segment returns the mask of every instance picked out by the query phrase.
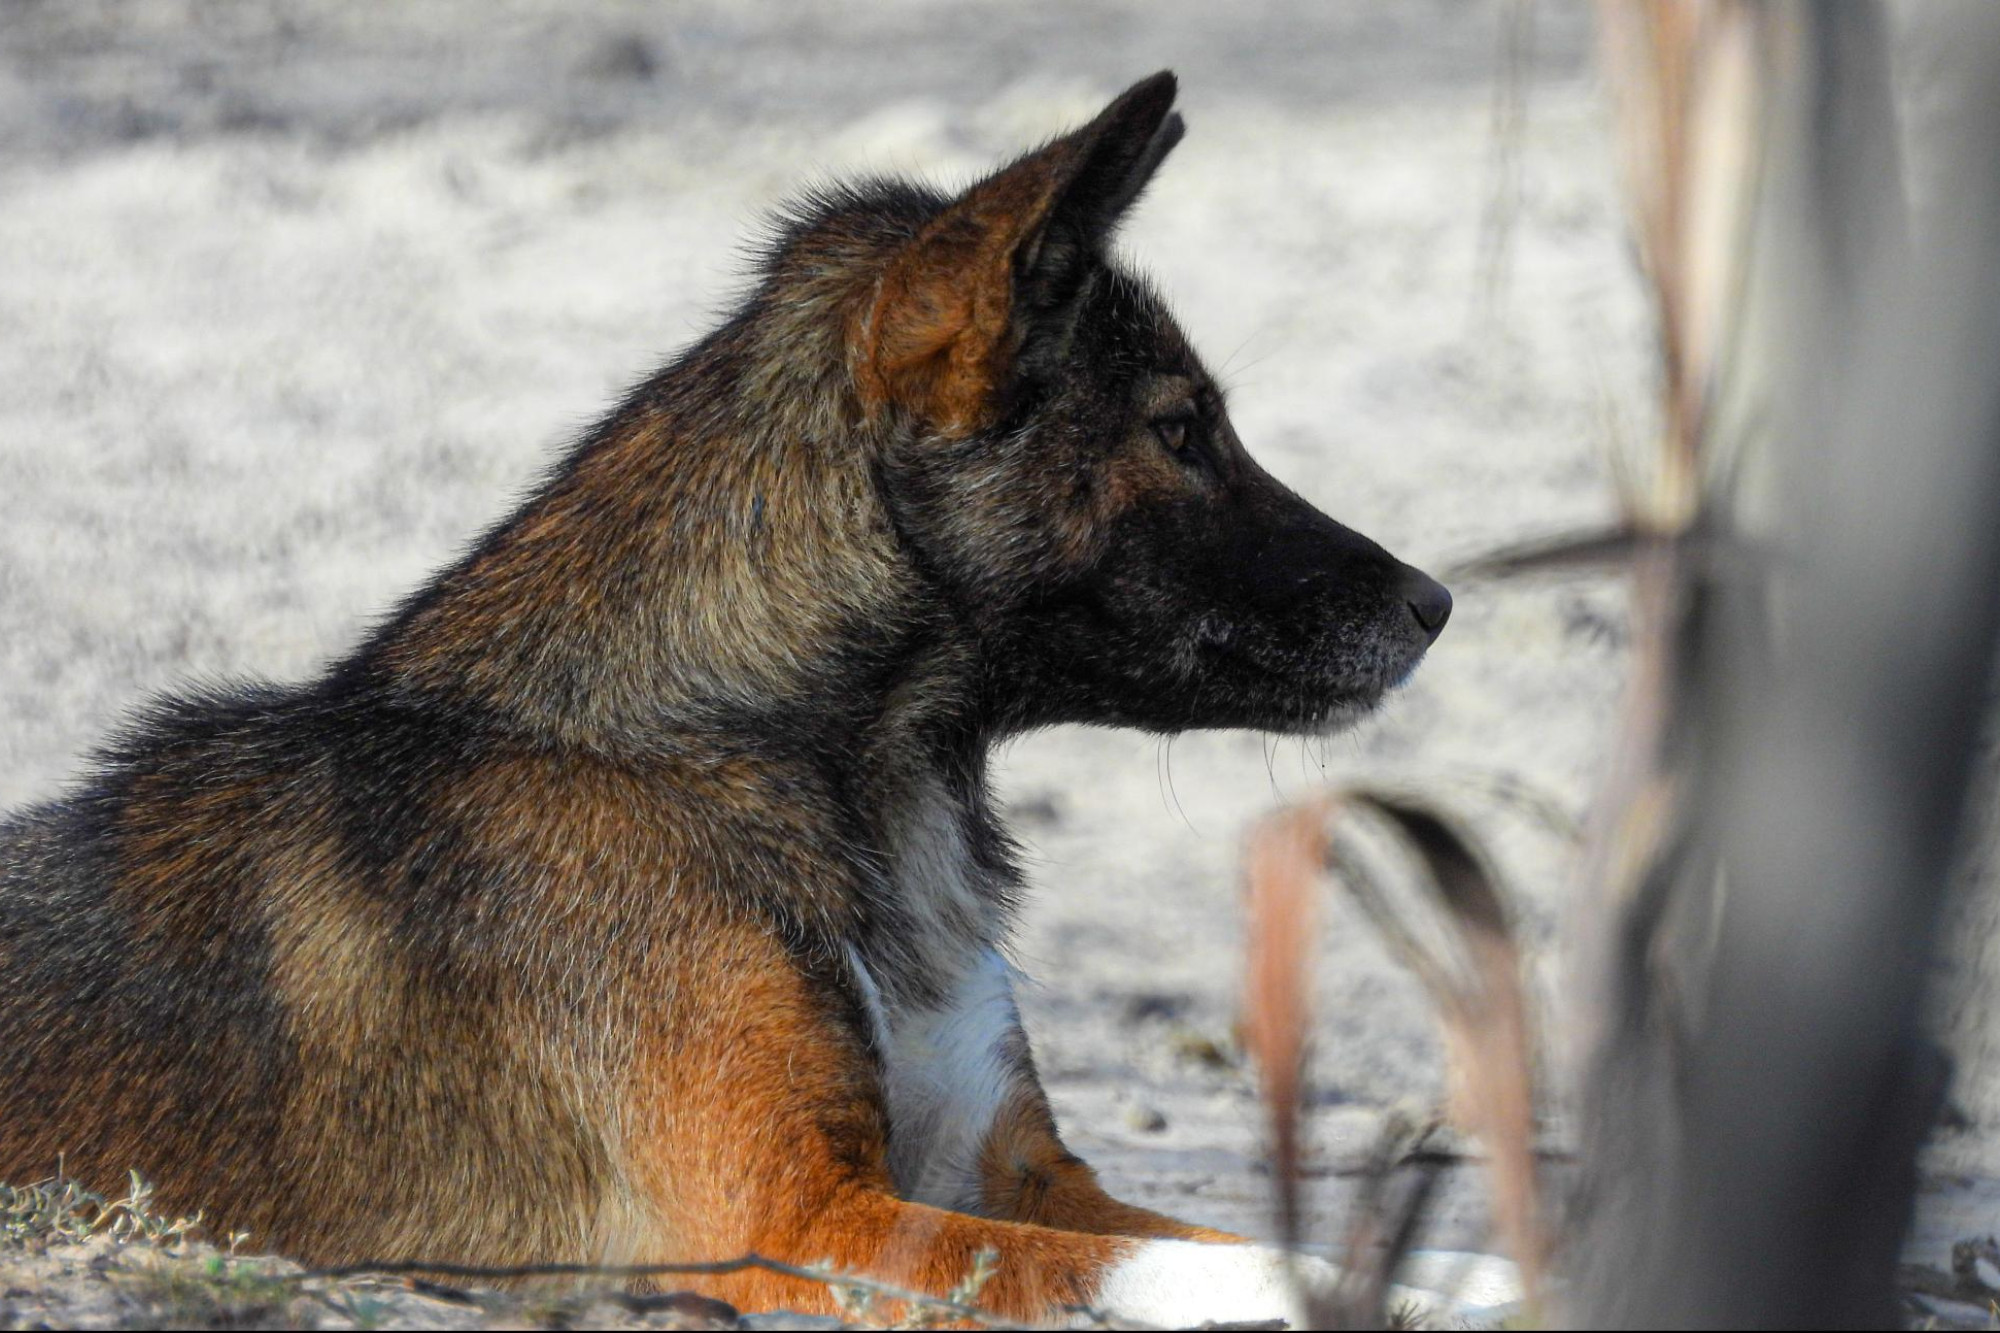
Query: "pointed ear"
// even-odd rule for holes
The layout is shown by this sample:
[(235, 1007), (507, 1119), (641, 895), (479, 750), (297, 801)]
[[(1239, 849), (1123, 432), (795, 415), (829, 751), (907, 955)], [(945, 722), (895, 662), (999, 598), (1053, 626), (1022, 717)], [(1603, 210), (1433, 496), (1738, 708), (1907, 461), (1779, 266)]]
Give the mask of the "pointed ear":
[(944, 435), (965, 435), (987, 424), (1031, 324), (1074, 297), (1093, 255), (1185, 130), (1171, 109), (1177, 87), (1173, 74), (1163, 71), (1131, 87), (1087, 125), (1022, 158), (969, 190), (891, 257), (851, 337), (856, 384), (869, 416), (894, 402)]
[(1164, 159), (1185, 135), (1185, 122), (1170, 110), (1177, 94), (1177, 80), (1170, 71), (1162, 71), (1130, 87), (1087, 126), (1058, 143), (1074, 143), (1080, 157), (1058, 200), (1058, 212), (1064, 221), (1083, 230), (1091, 243), (1100, 243), (1144, 189)]

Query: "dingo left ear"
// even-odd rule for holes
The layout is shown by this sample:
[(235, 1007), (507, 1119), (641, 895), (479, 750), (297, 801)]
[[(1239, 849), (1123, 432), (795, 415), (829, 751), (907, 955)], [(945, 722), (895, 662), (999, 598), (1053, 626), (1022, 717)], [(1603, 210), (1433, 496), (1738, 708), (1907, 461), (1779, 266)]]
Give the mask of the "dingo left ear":
[(1089, 261), (1183, 134), (1185, 124), (1170, 110), (1178, 87), (1173, 74), (1163, 71), (1129, 88), (1089, 124), (1038, 149), (971, 188), (891, 258), (852, 338), (855, 378), (864, 406), (871, 414), (893, 402), (940, 433), (960, 437), (986, 424), (1033, 324), (1065, 309), (1080, 289)]

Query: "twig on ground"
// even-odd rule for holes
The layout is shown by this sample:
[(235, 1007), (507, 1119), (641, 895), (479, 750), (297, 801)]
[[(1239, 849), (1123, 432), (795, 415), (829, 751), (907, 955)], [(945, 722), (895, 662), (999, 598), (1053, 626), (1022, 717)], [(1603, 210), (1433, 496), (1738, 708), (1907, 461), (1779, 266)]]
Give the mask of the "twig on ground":
[(667, 1276), (723, 1276), (748, 1270), (760, 1270), (840, 1289), (845, 1289), (970, 1321), (984, 1327), (1012, 1326), (1019, 1321), (1006, 1321), (991, 1312), (963, 1301), (916, 1292), (871, 1278), (815, 1266), (800, 1266), (751, 1253), (720, 1261), (623, 1265), (562, 1263), (486, 1266), (423, 1261), (367, 1261), (309, 1270), (287, 1277), (293, 1283), (346, 1280), (367, 1276), (410, 1277), (429, 1275), (485, 1283), (556, 1277), (626, 1281)]

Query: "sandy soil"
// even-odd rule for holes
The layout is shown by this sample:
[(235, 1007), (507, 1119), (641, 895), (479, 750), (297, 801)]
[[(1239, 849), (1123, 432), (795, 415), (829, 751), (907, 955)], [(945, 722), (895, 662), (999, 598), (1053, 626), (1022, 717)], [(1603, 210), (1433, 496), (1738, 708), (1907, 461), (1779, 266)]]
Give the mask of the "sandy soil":
[[(553, 0), (431, 0), (398, 6), (0, 1), (0, 762), (0, 808), (53, 792), (93, 741), (148, 692), (200, 677), (306, 675), (490, 521), (587, 420), (729, 306), (763, 210), (823, 174), (889, 169), (962, 179), (1090, 112), (1128, 80), (1163, 65), (1180, 71), (1191, 132), (1124, 237), (1231, 383), (1237, 426), (1268, 466), (1325, 509), (1434, 571), (1489, 545), (1607, 518), (1613, 449), (1649, 438), (1649, 326), (1627, 255), (1580, 7), (1546, 3), (1507, 84), (1503, 8), (1491, 3), (1005, 5), (556, 4)], [(1223, 733), (1161, 743), (1121, 732), (1055, 731), (1013, 745), (998, 775), (1032, 853), (1036, 893), (1018, 947), (1040, 980), (1027, 1019), (1072, 1144), (1126, 1194), (1211, 1223), (1268, 1233), (1255, 1101), (1231, 1042), (1241, 933), (1236, 866), (1247, 822), (1333, 778), (1424, 780), (1456, 791), (1516, 874), (1521, 920), (1545, 989), (1567, 849), (1560, 833), (1479, 793), (1495, 774), (1577, 816), (1602, 758), (1622, 676), (1626, 618), (1616, 586), (1583, 582), (1503, 589), (1467, 586), (1433, 660), (1375, 721), (1322, 747)], [(1440, 1054), (1421, 998), (1358, 918), (1337, 908), (1317, 956), (1323, 1025), (1314, 1068), (1320, 1227), (1385, 1108), (1436, 1102)], [(1474, 1182), (1449, 1190), (1434, 1244), (1478, 1245), (1483, 1228)]]

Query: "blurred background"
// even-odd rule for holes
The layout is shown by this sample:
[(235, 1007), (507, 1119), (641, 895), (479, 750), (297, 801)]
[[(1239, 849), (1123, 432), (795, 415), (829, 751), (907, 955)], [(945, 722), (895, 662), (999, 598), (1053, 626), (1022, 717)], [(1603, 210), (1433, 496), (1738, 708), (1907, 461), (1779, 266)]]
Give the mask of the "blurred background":
[[(770, 209), (816, 179), (867, 171), (963, 181), (1090, 114), (1128, 82), (1164, 66), (1178, 71), (1189, 134), (1121, 237), (1229, 385), (1237, 428), (1267, 467), (1322, 508), (1436, 574), (1491, 547), (1612, 521), (1618, 471), (1655, 442), (1659, 388), (1651, 309), (1635, 264), (1587, 5), (1472, 2), (859, 4), (424, 0), (364, 6), (327, 0), (0, 0), (0, 808), (50, 795), (144, 695), (198, 678), (307, 676), (494, 520), (591, 419), (730, 308)], [(1357, 732), (1325, 742), (1063, 731), (1020, 740), (998, 773), (1036, 886), (1019, 941), (1030, 1031), (1070, 1143), (1122, 1195), (1222, 1227), (1271, 1233), (1254, 1086), (1233, 1031), (1241, 981), (1240, 838), (1253, 817), (1339, 778), (1413, 782), (1458, 796), (1509, 872), (1538, 997), (1554, 1006), (1554, 942), (1580, 823), (1603, 770), (1626, 672), (1631, 619), (1621, 580), (1579, 576), (1460, 588), (1453, 623), (1414, 682)], [(1443, 1062), (1423, 993), (1338, 902), (1315, 958), (1319, 1013), (1309, 1093), (1309, 1228), (1324, 1236), (1387, 1112), (1439, 1101)], [(1973, 1094), (1937, 1150), (1953, 1177), (1940, 1208), (1986, 1209), (1995, 1129)], [(1485, 1232), (1478, 1182), (1450, 1172), (1432, 1243), (1478, 1248)], [(1922, 74), (1931, 58), (1922, 23), (1897, 10), (1897, 57)]]

